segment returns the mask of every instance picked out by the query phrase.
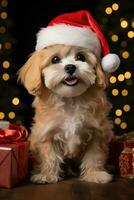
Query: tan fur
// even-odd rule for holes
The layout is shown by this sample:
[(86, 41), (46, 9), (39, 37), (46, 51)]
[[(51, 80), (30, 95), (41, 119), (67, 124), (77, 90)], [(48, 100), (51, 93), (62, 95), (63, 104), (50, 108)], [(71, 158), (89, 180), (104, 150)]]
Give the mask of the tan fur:
[[(111, 176), (104, 169), (108, 151), (107, 145), (113, 136), (112, 127), (112, 123), (108, 118), (108, 114), (111, 108), (111, 104), (107, 100), (104, 90), (106, 86), (106, 77), (102, 70), (98, 60), (95, 56), (86, 49), (61, 45), (56, 45), (34, 53), (21, 70), (19, 77), (30, 93), (36, 96), (33, 103), (35, 110), (34, 123), (31, 130), (30, 140), (31, 144), (31, 151), (38, 157), (38, 162), (31, 180), (34, 182), (42, 183), (49, 182), (57, 182), (61, 177), (62, 171), (60, 166), (64, 161), (65, 158), (76, 158), (81, 160), (81, 178), (84, 180), (94, 182), (107, 182), (111, 180)], [(45, 76), (51, 67), (52, 71), (59, 69), (59, 74), (63, 67), (61, 64), (51, 65), (51, 58), (57, 54), (63, 57), (68, 54), (73, 54), (76, 50), (86, 52), (87, 59), (87, 63), (93, 67), (91, 73), (95, 73), (96, 77), (95, 83), (88, 86), (88, 87), (82, 94), (71, 97), (65, 97), (58, 94), (52, 90), (46, 87), (44, 83), (46, 77)], [(62, 82), (62, 95), (65, 87)], [(72, 92), (75, 93), (75, 85)], [(82, 87), (77, 86), (79, 90)], [(83, 75), (79, 77), (83, 77)]]

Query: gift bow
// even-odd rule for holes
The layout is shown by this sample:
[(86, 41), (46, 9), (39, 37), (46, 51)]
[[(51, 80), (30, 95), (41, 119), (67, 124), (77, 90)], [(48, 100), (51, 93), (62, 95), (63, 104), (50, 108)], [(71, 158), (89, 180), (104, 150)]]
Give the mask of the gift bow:
[(8, 129), (0, 129), (0, 143), (9, 143), (23, 140), (23, 139), (28, 137), (28, 133), (27, 129), (22, 126), (17, 125), (13, 124), (10, 124)]

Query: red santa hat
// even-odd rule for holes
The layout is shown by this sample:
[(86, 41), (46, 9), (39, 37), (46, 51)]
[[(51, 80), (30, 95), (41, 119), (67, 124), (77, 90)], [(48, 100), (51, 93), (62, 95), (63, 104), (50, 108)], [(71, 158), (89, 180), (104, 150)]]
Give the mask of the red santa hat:
[(37, 51), (46, 47), (49, 46), (56, 44), (61, 44), (78, 46), (87, 48), (91, 51), (98, 57), (102, 58), (101, 62), (103, 70), (106, 72), (112, 72), (116, 70), (119, 66), (120, 64), (120, 60), (117, 54), (110, 53), (109, 46), (99, 26), (95, 20), (88, 11), (83, 10), (77, 12), (71, 13), (67, 13), (59, 16), (55, 18), (50, 22), (46, 28), (42, 28), (38, 33), (37, 36), (37, 40), (36, 49)]

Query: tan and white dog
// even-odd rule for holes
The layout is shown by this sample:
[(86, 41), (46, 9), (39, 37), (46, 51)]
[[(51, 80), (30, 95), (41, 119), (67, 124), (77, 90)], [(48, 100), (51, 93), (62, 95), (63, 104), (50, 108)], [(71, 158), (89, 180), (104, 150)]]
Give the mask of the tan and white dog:
[(62, 178), (62, 170), (61, 165), (66, 158), (77, 159), (81, 162), (80, 168), (81, 170), (80, 179), (91, 182), (104, 183), (111, 181), (112, 177), (105, 169), (108, 152), (108, 144), (113, 135), (112, 128), (112, 123), (108, 118), (108, 116), (111, 106), (105, 94), (105, 90), (107, 83), (107, 78), (101, 66), (101, 59), (91, 49), (81, 45), (60, 44), (60, 43), (43, 46), (35, 51), (26, 63), (21, 69), (19, 73), (19, 78), (29, 92), (31, 94), (35, 96), (33, 104), (35, 110), (34, 123), (31, 129), (30, 141), (31, 143), (31, 150), (37, 158), (37, 162), (31, 180), (38, 183), (52, 183), (56, 182)]

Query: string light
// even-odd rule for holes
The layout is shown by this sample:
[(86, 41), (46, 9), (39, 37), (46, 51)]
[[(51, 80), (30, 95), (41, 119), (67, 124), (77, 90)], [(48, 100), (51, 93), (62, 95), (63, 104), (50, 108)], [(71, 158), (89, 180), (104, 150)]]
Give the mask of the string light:
[(7, 13), (6, 12), (2, 12), (1, 14), (1, 18), (4, 19), (8, 18), (7, 17)]
[(121, 119), (119, 118), (115, 118), (114, 122), (115, 122), (116, 125), (119, 125), (121, 123)]
[(10, 119), (14, 119), (15, 117), (15, 113), (14, 112), (10, 112), (9, 111), (8, 116)]
[(122, 28), (127, 28), (128, 26), (128, 22), (126, 20), (122, 20), (120, 24)]
[(124, 76), (126, 79), (130, 79), (131, 78), (131, 74), (128, 70), (127, 72), (125, 72)]
[(127, 127), (127, 123), (126, 122), (122, 122), (120, 126), (122, 129), (126, 129)]
[(10, 65), (9, 61), (5, 61), (2, 63), (4, 69), (5, 68), (9, 68), (10, 66)]
[(130, 105), (127, 104), (123, 106), (123, 110), (126, 112), (130, 111)]
[(107, 7), (105, 10), (106, 14), (110, 15), (112, 12), (112, 8), (111, 7)]
[(115, 76), (111, 76), (109, 81), (111, 81), (109, 82), (113, 84), (117, 82), (115, 81), (117, 80)]
[(118, 40), (118, 35), (115, 34), (111, 36), (111, 40), (114, 42), (117, 42)]
[(112, 95), (115, 96), (117, 96), (119, 93), (118, 89), (113, 89), (112, 91)]
[(129, 57), (129, 52), (128, 51), (124, 51), (122, 54), (122, 56), (125, 60), (126, 59)]
[(134, 31), (129, 31), (127, 35), (128, 35), (129, 38), (133, 38), (134, 36)]
[(122, 114), (122, 110), (121, 109), (117, 109), (115, 112), (116, 116), (121, 116)]
[(120, 82), (124, 81), (124, 76), (125, 75), (121, 74), (119, 76), (118, 74), (118, 79)]
[(18, 105), (20, 101), (18, 100), (20, 99), (16, 97), (12, 99), (12, 102), (14, 105)]
[(0, 120), (3, 120), (5, 116), (6, 115), (2, 112), (0, 112)]
[(121, 93), (122, 93), (122, 96), (127, 96), (128, 95), (128, 91), (125, 89), (123, 89)]
[(4, 81), (8, 81), (10, 76), (8, 75), (10, 74), (4, 73), (2, 77)]

